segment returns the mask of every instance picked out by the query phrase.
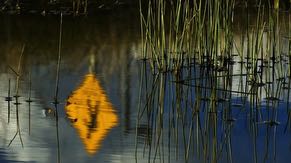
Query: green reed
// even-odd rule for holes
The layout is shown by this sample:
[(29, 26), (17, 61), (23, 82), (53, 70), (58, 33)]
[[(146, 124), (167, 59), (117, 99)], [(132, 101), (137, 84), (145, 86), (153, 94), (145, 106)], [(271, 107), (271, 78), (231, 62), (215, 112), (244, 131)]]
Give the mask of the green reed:
[[(148, 10), (146, 20), (141, 10), (141, 28), (143, 35), (143, 45), (142, 56), (147, 59), (152, 71), (156, 73), (155, 80), (151, 85), (150, 98), (146, 97), (146, 107), (149, 115), (147, 120), (155, 133), (149, 135), (153, 141), (149, 145), (149, 161), (152, 154), (156, 160), (158, 154), (163, 154), (163, 143), (164, 135), (168, 135), (168, 148), (175, 146), (176, 159), (183, 153), (185, 162), (190, 161), (193, 154), (204, 161), (218, 162), (221, 158), (226, 150), (228, 162), (233, 162), (232, 142), (231, 137), (232, 129), (236, 122), (236, 118), (245, 112), (253, 147), (253, 162), (259, 162), (257, 141), (260, 125), (265, 125), (272, 130), (276, 130), (276, 126), (281, 123), (277, 121), (279, 100), (284, 94), (283, 88), (286, 83), (286, 78), (290, 71), (283, 67), (286, 61), (280, 61), (282, 51), (280, 38), (279, 11), (263, 5), (263, 1), (258, 1), (257, 13), (253, 22), (250, 16), (251, 8), (247, 2), (243, 9), (246, 14), (246, 21), (238, 40), (234, 37), (235, 0), (221, 1), (208, 0), (204, 2), (196, 1), (191, 7), (189, 1), (173, 1), (169, 4), (165, 1), (149, 1)], [(238, 96), (239, 103), (232, 102), (233, 95)], [(218, 128), (223, 125), (223, 134), (219, 135)], [(237, 114), (233, 115), (233, 107), (240, 109)], [(240, 79), (237, 86), (232, 83), (236, 78)], [(232, 71), (237, 63), (239, 68), (236, 72)], [(167, 118), (169, 130), (164, 129)], [(169, 160), (173, 157), (169, 148)], [(289, 48), (289, 61), (290, 59), (290, 46)], [(164, 13), (170, 13), (168, 17)], [(191, 113), (191, 119), (187, 116)], [(142, 118), (141, 113), (138, 119)], [(149, 78), (144, 76), (144, 80)], [(265, 101), (266, 106), (262, 106)], [(166, 110), (170, 107), (170, 112)]]
[[(201, 63), (206, 57), (213, 65), (217, 65), (217, 58), (219, 54), (224, 57), (231, 52), (229, 52), (232, 46), (232, 30), (233, 12), (235, 1), (233, 0), (227, 0), (225, 4), (220, 1), (209, 0), (204, 2), (200, 0), (191, 5), (189, 0), (183, 1), (165, 1), (149, 0), (147, 13), (140, 10), (141, 24), (141, 30), (143, 45), (142, 52), (142, 56), (149, 59), (153, 69), (155, 64), (160, 71), (177, 71), (185, 65), (186, 60), (190, 61), (194, 58), (198, 58)], [(222, 34), (224, 37), (221, 39)]]

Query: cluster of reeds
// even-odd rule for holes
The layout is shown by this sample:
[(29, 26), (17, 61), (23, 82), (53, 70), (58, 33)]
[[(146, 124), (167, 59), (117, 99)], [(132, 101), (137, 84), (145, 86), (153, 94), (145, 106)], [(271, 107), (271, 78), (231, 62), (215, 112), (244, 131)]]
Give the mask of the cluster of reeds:
[[(148, 161), (159, 159), (163, 161), (177, 159), (182, 155), (185, 161), (194, 160), (201, 160), (205, 162), (217, 162), (222, 159), (233, 162), (233, 151), (232, 130), (237, 124), (236, 119), (242, 119), (249, 125), (241, 131), (250, 133), (253, 146), (252, 151), (253, 161), (257, 162), (260, 158), (257, 146), (259, 133), (266, 135), (265, 150), (263, 160), (276, 160), (276, 127), (282, 123), (286, 125), (285, 130), (290, 127), (290, 113), (289, 109), (290, 93), (290, 21), (281, 23), (279, 10), (274, 9), (269, 6), (264, 6), (260, 1), (256, 10), (255, 19), (250, 18), (250, 7), (247, 2), (242, 9), (246, 18), (237, 34), (234, 29), (235, 1), (230, 0), (222, 1), (196, 1), (191, 7), (189, 1), (176, 1), (169, 4), (165, 1), (159, 1), (149, 0), (147, 16), (141, 12), (143, 46), (142, 53), (144, 58), (148, 60), (141, 65), (140, 101), (137, 122), (137, 127), (142, 124), (146, 124), (148, 129), (147, 138), (143, 146), (148, 148)], [(278, 116), (279, 112), (285, 112), (288, 120), (283, 122)], [(281, 101), (287, 105), (287, 109), (283, 111)], [(148, 66), (150, 66), (153, 74), (149, 74)], [(267, 127), (266, 134), (261, 130)], [(176, 155), (171, 154), (175, 148)], [(287, 40), (287, 44), (283, 44), (283, 40)], [(137, 137), (137, 146), (140, 144)], [(288, 48), (287, 52), (282, 50)]]
[[(16, 109), (16, 124), (17, 129), (15, 134), (9, 143), (8, 146), (12, 145), (11, 144), (15, 139), (18, 134), (19, 136), (22, 147), (24, 147), (21, 135), (20, 121), (19, 116), (19, 109), (21, 104), (20, 101), (20, 81), (24, 79), (24, 75), (22, 73), (22, 66), (23, 58), (25, 47), (25, 45), (23, 45), (18, 63), (18, 66), (16, 70), (10, 66), (8, 65), (11, 71), (15, 74), (16, 78), (15, 90), (15, 94), (12, 98), (11, 95), (11, 81), (9, 78), (8, 90), (7, 97), (5, 97), (5, 101), (7, 101), (8, 105), (8, 123), (10, 122), (11, 102), (15, 100), (14, 104)], [(59, 88), (61, 63), (62, 53), (61, 55), (62, 45), (62, 38), (63, 16), (61, 12), (60, 19), (59, 32), (58, 53), (56, 69), (56, 73), (55, 90), (53, 99), (52, 103), (54, 107), (54, 109), (49, 110), (56, 113), (54, 113), (55, 119), (56, 135), (57, 153), (57, 162), (61, 162), (61, 158), (59, 138), (59, 128), (58, 109), (60, 104), (59, 99)], [(28, 130), (30, 136), (31, 130), (31, 104), (33, 101), (31, 96), (32, 90), (31, 72), (29, 72), (28, 81), (28, 93), (27, 98), (25, 101), (28, 105), (28, 122), (29, 126)]]
[[(21, 135), (20, 123), (19, 116), (19, 107), (21, 103), (20, 103), (19, 99), (20, 95), (19, 96), (20, 78), (21, 76), (22, 60), (25, 48), (25, 45), (23, 45), (20, 56), (18, 63), (18, 65), (17, 70), (15, 70), (11, 67), (9, 66), (10, 69), (14, 72), (16, 77), (15, 94), (13, 97), (15, 98), (15, 103), (14, 103), (16, 110), (16, 124), (17, 129), (15, 134), (8, 145), (9, 146), (10, 146), (12, 142), (13, 142), (17, 135), (19, 135), (20, 141), (23, 148), (23, 143)], [(12, 98), (10, 96), (10, 92), (11, 90), (10, 85), (10, 81), (9, 79), (8, 97), (6, 98), (8, 103), (8, 124), (10, 120), (10, 101), (12, 101)]]
[(201, 63), (206, 60), (209, 61), (215, 65), (219, 56), (225, 57), (226, 52), (232, 45), (232, 29), (233, 12), (235, 0), (217, 1), (213, 0), (203, 1), (202, 0), (193, 2), (188, 0), (184, 1), (179, 0), (175, 1), (166, 1), (148, 0), (148, 9), (146, 12), (140, 11), (141, 19), (141, 31), (143, 43), (142, 53), (144, 58), (150, 59), (152, 68), (156, 67), (157, 69), (165, 71), (172, 70), (178, 70), (188, 62), (196, 58)]

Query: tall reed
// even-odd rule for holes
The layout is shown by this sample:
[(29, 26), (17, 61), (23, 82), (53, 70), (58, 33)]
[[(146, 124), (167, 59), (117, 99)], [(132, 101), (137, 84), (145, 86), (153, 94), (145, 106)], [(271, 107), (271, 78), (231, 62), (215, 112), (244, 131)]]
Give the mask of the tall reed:
[(22, 48), (20, 56), (18, 63), (17, 71), (16, 71), (12, 69), (13, 71), (16, 75), (16, 85), (14, 99), (15, 97), (15, 104), (14, 102), (16, 109), (16, 118), (17, 130), (15, 134), (8, 145), (9, 146), (10, 146), (12, 142), (13, 142), (17, 135), (19, 135), (19, 137), (22, 147), (24, 147), (21, 135), (20, 123), (19, 116), (19, 106), (20, 104), (19, 99), (20, 95), (19, 94), (20, 80), (21, 74), (22, 62), (23, 54), (24, 56), (25, 45), (23, 45)]

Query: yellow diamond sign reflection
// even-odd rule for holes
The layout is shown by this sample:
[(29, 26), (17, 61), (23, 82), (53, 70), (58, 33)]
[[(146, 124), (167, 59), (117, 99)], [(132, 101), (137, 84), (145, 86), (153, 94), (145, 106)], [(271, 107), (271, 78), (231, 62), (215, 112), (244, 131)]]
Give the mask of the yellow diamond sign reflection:
[(65, 108), (67, 115), (73, 124), (74, 128), (76, 128), (81, 139), (85, 146), (86, 151), (91, 155), (95, 154), (100, 147), (102, 142), (110, 130), (117, 125), (118, 121), (117, 115), (113, 108), (112, 104), (108, 101), (107, 97), (99, 82), (94, 74), (89, 74), (85, 76), (84, 80), (80, 86), (73, 93), (67, 100), (67, 104)]

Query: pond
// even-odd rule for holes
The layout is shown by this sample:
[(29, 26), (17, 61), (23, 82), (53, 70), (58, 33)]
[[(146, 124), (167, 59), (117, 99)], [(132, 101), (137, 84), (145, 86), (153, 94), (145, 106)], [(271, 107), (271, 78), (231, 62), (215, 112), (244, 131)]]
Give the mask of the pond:
[[(62, 30), (60, 39), (60, 15), (0, 15), (0, 82), (0, 92), (2, 100), (0, 100), (0, 162), (287, 162), (291, 159), (290, 108), (290, 35), (290, 13), (279, 12), (275, 39), (271, 39), (267, 30), (262, 33), (262, 44), (268, 51), (269, 44), (274, 43), (279, 55), (270, 59), (259, 58), (255, 64), (248, 57), (240, 58), (239, 50), (234, 50), (231, 60), (221, 61), (221, 69), (209, 65), (205, 62), (199, 62), (195, 58), (179, 72), (159, 72), (146, 60), (141, 59), (141, 51), (143, 44), (140, 32), (140, 20), (137, 9), (126, 10), (102, 11), (93, 15), (76, 17), (67, 14), (62, 17)], [(244, 36), (251, 36), (254, 32), (247, 33), (245, 29), (240, 29), (244, 25), (243, 13), (235, 15), (234, 41), (237, 41), (237, 49), (241, 48), (243, 53), (248, 50), (244, 45), (249, 43), (244, 39), (240, 45), (238, 39)], [(250, 13), (250, 28), (256, 23), (257, 14)], [(254, 72), (260, 78), (259, 82), (253, 82)], [(255, 72), (253, 67), (258, 67)]]

